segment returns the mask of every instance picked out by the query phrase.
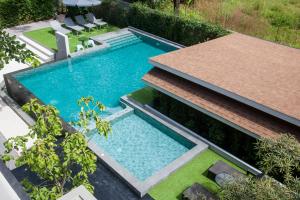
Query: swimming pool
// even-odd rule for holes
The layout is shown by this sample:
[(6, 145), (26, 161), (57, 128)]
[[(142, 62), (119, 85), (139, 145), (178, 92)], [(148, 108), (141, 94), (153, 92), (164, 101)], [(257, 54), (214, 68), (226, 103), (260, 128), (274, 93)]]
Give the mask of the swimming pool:
[(142, 196), (146, 194), (151, 187), (163, 180), (197, 155), (207, 149), (208, 145), (197, 139), (185, 131), (166, 121), (157, 115), (149, 111), (144, 107), (137, 104), (126, 97), (122, 97), (121, 101), (126, 107), (125, 109), (112, 115), (108, 119), (112, 125), (112, 134), (105, 138), (100, 136), (93, 130), (89, 135), (89, 146), (93, 151), (101, 160), (105, 164), (131, 187), (138, 195)]
[(141, 80), (142, 76), (149, 71), (152, 67), (148, 62), (148, 58), (176, 49), (175, 47), (146, 36), (135, 33), (136, 38), (134, 40), (127, 38), (127, 41), (123, 41), (121, 47), (119, 46), (86, 54), (58, 62), (45, 65), (40, 68), (24, 71), (13, 76), (45, 104), (51, 104), (55, 106), (59, 109), (61, 115), (65, 121), (70, 121), (75, 120), (79, 108), (76, 103), (79, 98), (83, 96), (93, 96), (97, 100), (101, 101), (107, 108), (106, 112), (104, 116), (112, 114), (121, 109), (119, 102), (120, 97), (143, 87), (144, 83)]
[(99, 136), (99, 134), (95, 134), (91, 137), (93, 142), (100, 147), (120, 164), (127, 169), (130, 173), (141, 181), (143, 181), (150, 177), (158, 171), (175, 160), (194, 147), (196, 145), (155, 120), (141, 112), (135, 111), (136, 112), (125, 116), (115, 122), (112, 122), (112, 133), (106, 138)]
[[(132, 106), (134, 113), (123, 115), (130, 108), (129, 103), (120, 102), (120, 97), (143, 87), (142, 76), (152, 68), (148, 61), (150, 57), (175, 50), (181, 46), (169, 44), (160, 39), (156, 39), (149, 35), (143, 35), (135, 32), (133, 36), (127, 36), (119, 40), (112, 40), (108, 42), (112, 47), (102, 50), (96, 51), (58, 62), (48, 64), (36, 69), (24, 70), (6, 75), (5, 80), (8, 92), (21, 106), (31, 98), (37, 97), (45, 104), (51, 104), (57, 107), (64, 121), (75, 121), (79, 108), (75, 102), (83, 96), (91, 96), (100, 101), (107, 107), (107, 112), (102, 115), (112, 123), (112, 134), (106, 139), (92, 132), (89, 135), (89, 147), (96, 153), (99, 158), (140, 195), (143, 196), (152, 186), (165, 178), (200, 152), (207, 148), (207, 145), (187, 134), (174, 129), (161, 120), (142, 110)], [(70, 125), (66, 125), (66, 129), (70, 129)]]

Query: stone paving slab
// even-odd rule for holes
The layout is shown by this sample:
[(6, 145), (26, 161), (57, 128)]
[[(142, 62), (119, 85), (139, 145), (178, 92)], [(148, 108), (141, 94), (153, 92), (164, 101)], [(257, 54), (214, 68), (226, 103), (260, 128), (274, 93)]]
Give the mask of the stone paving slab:
[(19, 36), (23, 34), (25, 32), (34, 30), (49, 27), (50, 25), (50, 21), (54, 21), (52, 19), (50, 20), (40, 21), (27, 24), (17, 26), (5, 29), (9, 34)]

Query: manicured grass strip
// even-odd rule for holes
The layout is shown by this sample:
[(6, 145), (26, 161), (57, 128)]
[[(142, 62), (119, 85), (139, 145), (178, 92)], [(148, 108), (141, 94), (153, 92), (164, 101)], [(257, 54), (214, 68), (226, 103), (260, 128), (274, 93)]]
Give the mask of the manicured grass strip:
[[(46, 28), (31, 31), (27, 32), (24, 33), (25, 36), (52, 50), (57, 50), (56, 41), (56, 40), (53, 29), (50, 27)], [(82, 33), (78, 35), (74, 35), (73, 33), (68, 34), (69, 40), (70, 52), (75, 52), (77, 43), (78, 44), (82, 44), (81, 43), (78, 39), (81, 37), (85, 36), (86, 37), (90, 37), (98, 35), (109, 32), (118, 30), (118, 28), (114, 26), (109, 25), (105, 27), (100, 29), (93, 29), (93, 30), (89, 32), (85, 31), (82, 31)]]
[(218, 185), (213, 181), (206, 177), (208, 168), (213, 164), (219, 160), (223, 160), (232, 166), (245, 173), (245, 172), (236, 166), (232, 163), (226, 160), (216, 153), (209, 149), (199, 155), (172, 174), (165, 180), (155, 186), (150, 190), (149, 194), (156, 200), (172, 200), (181, 199), (182, 192), (194, 183), (197, 182), (199, 183), (213, 193), (217, 193), (220, 189)]
[(128, 95), (130, 97), (136, 101), (142, 104), (150, 104), (153, 100), (154, 91), (153, 89), (149, 87), (145, 87), (145, 88), (138, 90)]
[(48, 48), (48, 49), (57, 50), (56, 41), (53, 29), (49, 27), (47, 28), (45, 28), (31, 31), (23, 33), (25, 36), (31, 39)]

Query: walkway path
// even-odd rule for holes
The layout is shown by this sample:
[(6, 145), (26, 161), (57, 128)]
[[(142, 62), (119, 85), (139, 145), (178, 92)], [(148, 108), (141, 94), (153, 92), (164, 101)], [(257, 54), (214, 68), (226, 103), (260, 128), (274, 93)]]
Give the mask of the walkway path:
[(17, 37), (23, 34), (23, 32), (25, 32), (38, 29), (45, 28), (50, 26), (50, 21), (53, 21), (51, 20), (47, 20), (43, 21), (35, 22), (23, 25), (21, 25), (13, 27), (6, 29), (5, 29), (8, 33), (12, 35), (16, 35)]

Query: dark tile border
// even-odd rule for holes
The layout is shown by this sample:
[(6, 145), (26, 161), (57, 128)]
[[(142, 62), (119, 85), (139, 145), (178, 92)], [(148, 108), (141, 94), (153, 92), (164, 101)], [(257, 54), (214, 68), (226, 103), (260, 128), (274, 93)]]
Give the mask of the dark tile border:
[[(31, 100), (32, 99), (37, 99), (40, 104), (45, 105), (46, 105), (44, 102), (37, 97), (28, 89), (15, 78), (14, 75), (18, 73), (27, 71), (32, 69), (31, 67), (25, 69), (10, 73), (4, 75), (4, 79), (8, 95), (12, 98), (21, 106), (25, 104)], [(75, 128), (73, 128), (70, 124), (66, 122), (60, 117), (64, 131), (69, 132), (76, 132)], [(31, 115), (32, 119), (33, 118), (35, 117)]]
[(30, 200), (29, 196), (27, 194), (24, 190), (21, 184), (20, 183), (12, 173), (6, 166), (3, 162), (4, 161), (0, 160), (0, 170), (2, 174), (5, 178), (11, 187), (15, 192), (21, 200)]

